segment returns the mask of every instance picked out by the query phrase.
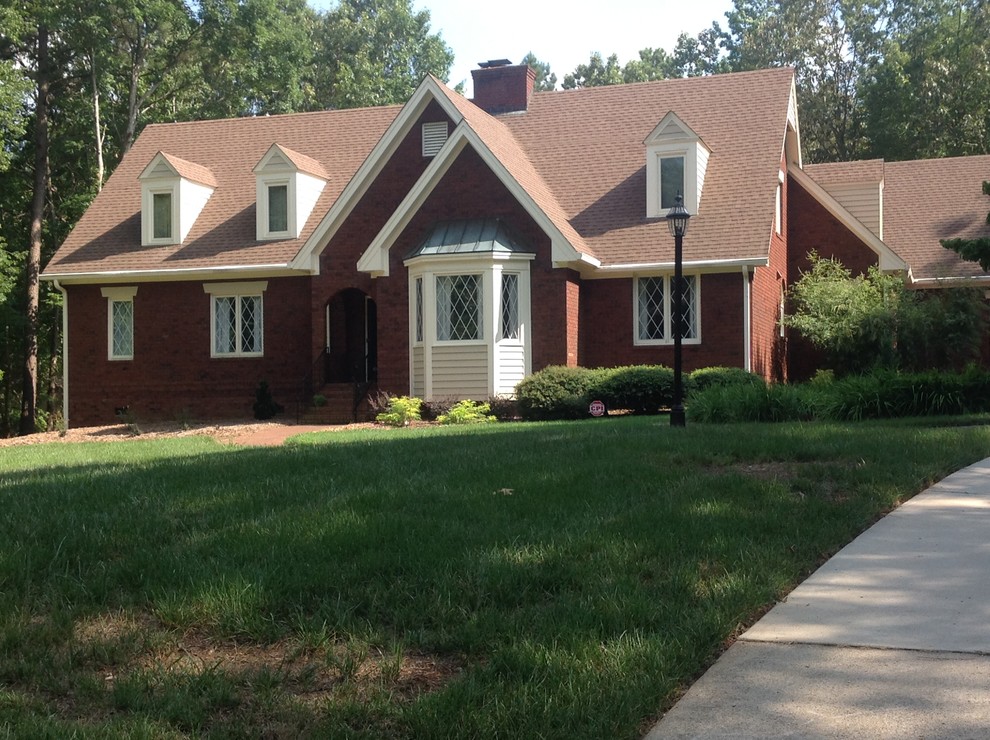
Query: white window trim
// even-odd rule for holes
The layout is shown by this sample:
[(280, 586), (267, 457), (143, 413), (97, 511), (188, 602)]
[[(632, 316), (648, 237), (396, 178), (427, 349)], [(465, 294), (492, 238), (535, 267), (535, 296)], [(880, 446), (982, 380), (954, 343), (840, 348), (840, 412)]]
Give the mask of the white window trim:
[[(633, 340), (634, 346), (673, 346), (672, 310), (671, 312), (672, 296), (673, 274), (666, 273), (662, 274), (649, 274), (637, 275), (632, 281), (633, 311)], [(664, 277), (664, 333), (665, 339), (641, 339), (639, 335), (639, 282), (641, 278), (655, 278)], [(702, 306), (701, 287), (702, 281), (700, 273), (684, 273), (683, 278), (693, 277), (695, 281), (695, 298), (696, 338), (682, 338), (682, 345), (701, 345), (702, 339), (701, 304)]]
[[(210, 305), (210, 356), (214, 359), (249, 358), (263, 357), (265, 344), (264, 337), (265, 324), (264, 317), (264, 293), (268, 285), (267, 281), (255, 281), (255, 282), (203, 284), (204, 292), (211, 296)], [(258, 298), (260, 303), (260, 350), (256, 352), (245, 352), (239, 351), (228, 353), (216, 353), (216, 299), (222, 297), (233, 297), (238, 299), (237, 304), (236, 317), (237, 325), (235, 329), (237, 346), (240, 347), (240, 298)]]
[[(143, 188), (142, 219), (142, 246), (169, 245), (180, 244), (179, 200), (180, 196), (180, 191), (178, 179), (171, 183), (155, 186), (147, 186)], [(169, 194), (171, 198), (171, 237), (154, 237), (154, 196), (159, 194)]]
[(782, 194), (784, 179), (784, 172), (778, 172), (778, 183), (776, 188), (775, 201), (775, 232), (779, 237), (782, 233)]
[[(282, 181), (271, 180), (265, 183), (265, 224), (266, 228), (265, 233), (266, 238), (287, 237), (292, 233), (290, 222), (292, 218), (291, 213), (291, 209), (292, 201), (289, 195), (290, 188), (289, 179)], [(275, 187), (286, 187), (286, 229), (276, 231), (270, 229), (270, 213), (271, 189)]]
[[(134, 317), (133, 308), (134, 298), (138, 290), (138, 286), (121, 286), (117, 287), (105, 287), (101, 289), (102, 296), (107, 299), (107, 360), (112, 361), (128, 361), (134, 359)], [(128, 355), (114, 355), (113, 348), (114, 327), (113, 322), (113, 303), (132, 303), (130, 332), (132, 352)]]
[[(500, 270), (498, 274), (497, 293), (494, 308), (497, 320), (497, 331), (496, 342), (501, 345), (508, 346), (525, 346), (521, 308), (523, 281), (523, 276), (518, 270)], [(502, 333), (502, 281), (506, 275), (513, 275), (516, 279), (516, 306), (517, 311), (516, 321), (518, 338), (505, 338)]]
[(410, 321), (412, 344), (416, 347), (423, 347), (427, 334), (426, 327), (427, 316), (426, 305), (425, 275), (418, 275), (412, 278), (412, 312)]
[[(257, 232), (259, 240), (268, 240), (287, 239), (298, 233), (296, 229), (296, 177), (292, 174), (288, 175), (281, 174), (277, 175), (259, 175), (257, 179)], [(269, 231), (269, 187), (285, 186), (287, 202), (287, 229), (283, 231)]]
[(672, 203), (665, 206), (662, 201), (663, 193), (663, 178), (662, 174), (663, 166), (663, 160), (670, 159), (680, 159), (682, 163), (682, 177), (677, 191), (683, 198), (687, 189), (688, 167), (688, 154), (675, 152), (671, 153), (659, 152), (657, 158), (657, 197), (660, 210), (666, 212), (675, 205)]

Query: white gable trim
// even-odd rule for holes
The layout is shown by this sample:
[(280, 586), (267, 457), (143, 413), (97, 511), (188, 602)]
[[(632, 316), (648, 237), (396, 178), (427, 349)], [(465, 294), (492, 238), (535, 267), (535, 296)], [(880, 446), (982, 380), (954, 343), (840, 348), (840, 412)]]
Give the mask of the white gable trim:
[(789, 174), (821, 205), (832, 215), (851, 231), (867, 246), (877, 254), (880, 269), (885, 272), (908, 271), (909, 267), (905, 261), (856, 218), (823, 188), (801, 169), (791, 167)]
[(313, 274), (319, 274), (319, 251), (332, 237), (384, 168), (403, 140), (430, 102), (435, 100), (457, 126), (463, 117), (432, 76), (427, 76), (390, 125), (309, 238), (289, 264), (291, 269), (307, 269)]
[(476, 151), (485, 163), (551, 240), (552, 261), (556, 264), (583, 262), (596, 266), (600, 264), (597, 260), (577, 250), (527, 192), (509, 172), (504, 165), (467, 124), (462, 121), (455, 129), (440, 151), (362, 255), (358, 262), (358, 270), (380, 277), (389, 275), (389, 262), (388, 253), (395, 241), (464, 149), (469, 145)]

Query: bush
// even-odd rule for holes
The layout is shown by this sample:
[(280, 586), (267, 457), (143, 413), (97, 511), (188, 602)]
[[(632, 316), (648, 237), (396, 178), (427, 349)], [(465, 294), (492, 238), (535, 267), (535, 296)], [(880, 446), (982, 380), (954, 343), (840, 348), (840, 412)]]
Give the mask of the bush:
[(259, 420), (267, 420), (282, 412), (284, 408), (274, 400), (273, 395), (266, 380), (261, 380), (256, 391), (256, 397), (253, 407), (254, 417)]
[(436, 418), (437, 423), (444, 425), (490, 423), (497, 421), (496, 417), (490, 414), (490, 407), (488, 403), (476, 403), (471, 400), (462, 400), (453, 405), (448, 413), (440, 415)]
[(711, 387), (743, 386), (750, 385), (765, 386), (765, 380), (760, 376), (741, 368), (715, 366), (696, 370), (690, 373), (690, 384), (694, 392), (703, 391)]
[(793, 386), (781, 384), (751, 384), (734, 385), (712, 385), (708, 389), (696, 392), (686, 408), (689, 419), (701, 422), (723, 423), (738, 422), (775, 422), (808, 420), (816, 416), (819, 403), (818, 392), (810, 386)]
[(502, 396), (493, 396), (488, 399), (488, 403), (492, 414), (500, 421), (510, 421), (518, 418), (519, 414), (517, 401), (513, 398)]
[(672, 405), (673, 387), (673, 370), (663, 366), (649, 366), (641, 365), (616, 368), (609, 371), (590, 389), (592, 395), (603, 401), (608, 409), (627, 409), (637, 414), (656, 414), (663, 408), (668, 408)]
[(421, 418), (425, 421), (437, 421), (439, 417), (448, 413), (458, 401), (455, 397), (444, 397), (430, 400), (423, 400), (421, 408)]
[(516, 397), (520, 415), (527, 420), (576, 419), (586, 415), (589, 401), (589, 391), (602, 376), (602, 371), (577, 367), (549, 366), (526, 378), (516, 386)]
[(418, 421), (421, 417), (422, 400), (414, 397), (399, 396), (389, 398), (388, 410), (377, 414), (376, 421), (380, 423), (395, 427), (401, 427), (409, 425), (413, 421)]

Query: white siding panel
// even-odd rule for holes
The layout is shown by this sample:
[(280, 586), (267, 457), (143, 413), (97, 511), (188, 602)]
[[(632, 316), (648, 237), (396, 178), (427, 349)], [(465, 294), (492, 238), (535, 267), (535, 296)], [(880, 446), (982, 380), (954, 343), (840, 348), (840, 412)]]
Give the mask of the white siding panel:
[(490, 394), (488, 387), (488, 346), (481, 344), (466, 344), (464, 345), (447, 345), (434, 347), (432, 354), (433, 387), (432, 392), (433, 398), (446, 397), (469, 398), (475, 400), (485, 400)]
[(499, 361), (495, 393), (499, 395), (509, 395), (514, 393), (515, 387), (525, 376), (525, 348), (521, 345), (498, 345)]
[(823, 186), (837, 201), (874, 234), (881, 238), (881, 199), (879, 183), (860, 183), (858, 184), (836, 184)]
[(412, 394), (417, 397), (423, 398), (425, 394), (424, 352), (424, 348), (421, 346), (413, 348), (412, 352), (413, 366), (413, 373)]

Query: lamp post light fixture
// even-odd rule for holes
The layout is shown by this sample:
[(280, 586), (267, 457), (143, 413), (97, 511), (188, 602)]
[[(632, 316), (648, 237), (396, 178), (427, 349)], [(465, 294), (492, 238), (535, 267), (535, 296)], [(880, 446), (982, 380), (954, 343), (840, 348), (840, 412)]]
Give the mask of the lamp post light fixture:
[(674, 336), (674, 375), (673, 396), (669, 424), (673, 427), (685, 427), (686, 421), (683, 400), (682, 369), (682, 346), (684, 310), (683, 301), (684, 288), (683, 281), (683, 238), (687, 231), (690, 215), (683, 205), (683, 196), (679, 193), (676, 197), (675, 202), (666, 215), (668, 228), (675, 241), (675, 268), (672, 292), (672, 329)]

